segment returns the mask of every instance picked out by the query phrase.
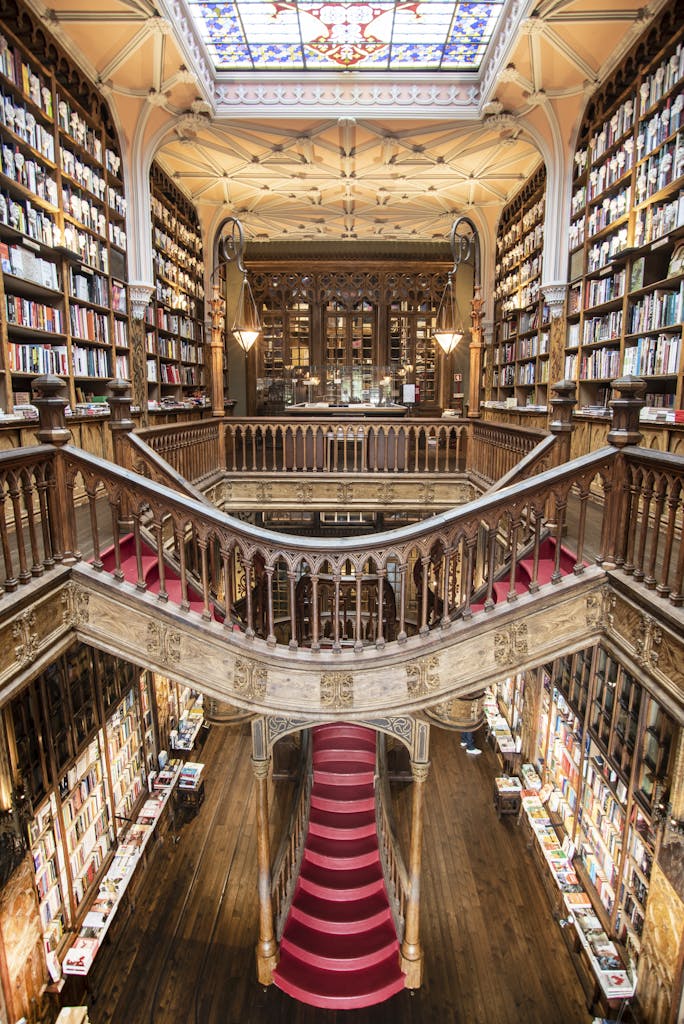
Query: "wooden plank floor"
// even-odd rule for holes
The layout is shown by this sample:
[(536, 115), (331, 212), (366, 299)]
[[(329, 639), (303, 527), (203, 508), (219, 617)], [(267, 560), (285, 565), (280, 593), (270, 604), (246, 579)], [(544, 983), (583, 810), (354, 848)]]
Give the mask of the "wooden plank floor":
[[(588, 1024), (592, 1019), (585, 1006), (582, 989), (515, 818), (497, 819), (492, 804), (492, 782), (497, 763), (490, 749), (477, 759), (464, 753), (455, 734), (432, 730), (432, 766), (426, 793), (421, 929), (425, 955), (424, 985), (416, 993), (403, 992), (377, 1007), (349, 1012), (317, 1010), (296, 1002), (273, 986), (265, 989), (255, 979), (254, 950), (257, 934), (256, 843), (249, 728), (229, 730), (212, 727), (204, 748), (207, 798), (195, 819), (178, 824), (156, 847), (134, 911), (114, 944), (99, 952), (87, 1000), (92, 1024), (332, 1024), (350, 1020), (360, 1024)], [(280, 781), (271, 788), (272, 823), (277, 831), (294, 784)], [(395, 784), (397, 810), (404, 827), (408, 825), (411, 784)]]

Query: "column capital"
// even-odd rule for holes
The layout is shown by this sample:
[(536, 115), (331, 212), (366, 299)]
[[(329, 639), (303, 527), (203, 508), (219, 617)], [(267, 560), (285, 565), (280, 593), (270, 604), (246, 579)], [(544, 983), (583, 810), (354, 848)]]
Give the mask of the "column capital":
[(255, 778), (260, 779), (268, 778), (270, 767), (270, 758), (262, 759), (252, 758), (252, 767)]
[(552, 319), (557, 319), (562, 316), (565, 305), (567, 289), (567, 282), (553, 282), (548, 284), (543, 284), (541, 289), (543, 294), (545, 303), (548, 305), (550, 313)]
[(129, 298), (132, 318), (135, 320), (142, 320), (151, 297), (154, 291), (154, 285), (144, 282), (136, 281), (138, 282), (129, 282), (128, 287)]
[(412, 760), (410, 761), (412, 775), (415, 782), (424, 782), (428, 780), (430, 766), (430, 762), (417, 762)]

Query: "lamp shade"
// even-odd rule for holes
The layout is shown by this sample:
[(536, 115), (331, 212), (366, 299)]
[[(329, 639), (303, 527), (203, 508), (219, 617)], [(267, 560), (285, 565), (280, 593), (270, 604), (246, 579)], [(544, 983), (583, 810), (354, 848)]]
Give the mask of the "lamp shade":
[(436, 326), (433, 336), (447, 356), (453, 351), (464, 336), (464, 330), (455, 294), (453, 279), (453, 271), (450, 270), (444, 292), (441, 298), (436, 317)]
[(261, 326), (256, 305), (246, 273), (243, 276), (236, 306), (231, 332), (243, 350), (247, 354), (253, 346), (261, 331)]

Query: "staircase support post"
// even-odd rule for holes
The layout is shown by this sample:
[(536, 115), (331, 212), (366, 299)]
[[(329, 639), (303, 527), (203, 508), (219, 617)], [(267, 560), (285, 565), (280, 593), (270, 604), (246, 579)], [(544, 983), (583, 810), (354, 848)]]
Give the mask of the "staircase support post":
[(406, 905), (404, 935), (400, 953), (400, 967), (406, 977), (405, 988), (414, 989), (419, 988), (422, 982), (423, 956), (419, 930), (420, 900), (420, 885), (422, 866), (423, 806), (424, 790), (429, 770), (429, 762), (418, 762), (411, 760), (411, 766), (413, 781), (411, 830), (409, 858), (409, 891)]
[(258, 865), (259, 937), (256, 947), (257, 978), (260, 984), (266, 986), (272, 984), (272, 973), (278, 962), (278, 949), (274, 929), (270, 859), (269, 822), (267, 786), (270, 760), (253, 758), (252, 761), (256, 784), (257, 859)]

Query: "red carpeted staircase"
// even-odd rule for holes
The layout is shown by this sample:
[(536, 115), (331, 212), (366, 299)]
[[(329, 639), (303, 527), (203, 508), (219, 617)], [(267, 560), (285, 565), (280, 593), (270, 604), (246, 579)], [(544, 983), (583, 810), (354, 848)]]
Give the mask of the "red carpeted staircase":
[[(141, 571), (146, 591), (159, 594), (160, 590), (159, 565), (156, 551), (142, 541), (141, 546)], [(124, 580), (134, 584), (138, 584), (138, 570), (135, 547), (135, 539), (133, 534), (127, 534), (120, 540), (120, 565)], [(170, 603), (180, 605), (182, 600), (182, 590), (180, 577), (171, 566), (164, 565), (164, 588)], [(198, 590), (189, 585), (187, 591), (187, 597), (189, 608), (201, 614), (204, 609), (204, 603)], [(104, 572), (114, 573), (116, 566), (115, 551), (113, 545), (101, 553), (100, 558)], [(222, 620), (222, 614), (211, 605), (209, 606), (213, 618)]]
[(378, 847), (375, 814), (375, 734), (370, 729), (348, 724), (328, 724), (313, 729), (313, 779), (309, 827), (300, 873), (280, 946), (280, 960), (273, 977), (274, 983), (295, 999), (319, 1008), (348, 1010), (373, 1005), (387, 999), (404, 988), (405, 978), (399, 967), (399, 946), (385, 887)]

